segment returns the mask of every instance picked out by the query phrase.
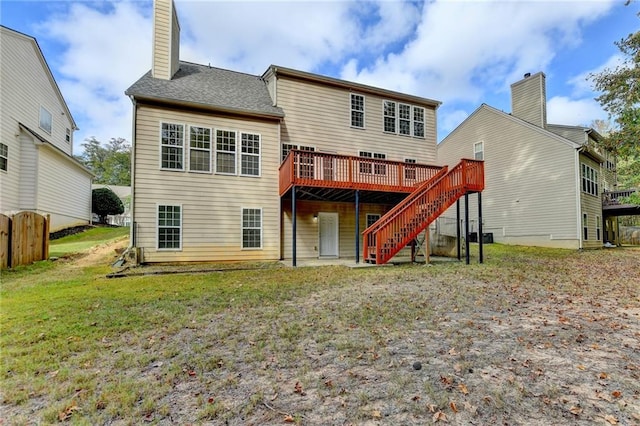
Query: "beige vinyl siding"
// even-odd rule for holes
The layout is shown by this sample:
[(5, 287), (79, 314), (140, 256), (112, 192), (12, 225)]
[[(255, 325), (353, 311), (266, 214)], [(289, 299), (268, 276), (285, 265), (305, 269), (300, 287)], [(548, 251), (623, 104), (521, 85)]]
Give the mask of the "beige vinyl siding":
[(423, 107), (425, 111), (425, 138), (389, 134), (383, 132), (383, 100), (405, 101), (366, 94), (359, 91), (354, 92), (365, 96), (365, 129), (352, 128), (350, 124), (350, 90), (284, 77), (279, 77), (276, 84), (278, 106), (285, 110), (285, 119), (282, 129), (282, 143), (288, 143), (297, 145), (314, 146), (316, 150), (348, 155), (357, 155), (361, 151), (384, 153), (388, 160), (402, 161), (406, 158), (415, 158), (417, 162), (431, 164), (435, 162), (436, 138), (436, 113), (434, 107), (412, 103), (412, 105)]
[(20, 128), (20, 135), (18, 138), (20, 145), (20, 180), (19, 185), (20, 189), (19, 194), (19, 204), (17, 208), (20, 210), (35, 210), (37, 207), (37, 201), (36, 197), (37, 191), (38, 166), (36, 168), (38, 152), (32, 135), (27, 134)]
[(51, 232), (62, 228), (89, 223), (91, 219), (91, 182), (87, 173), (80, 170), (77, 166), (50, 147), (42, 145), (38, 147), (38, 168), (41, 176), (38, 180), (37, 187), (38, 211), (50, 214), (52, 219)]
[[(495, 241), (505, 243), (573, 248), (579, 248), (577, 200), (575, 152), (574, 148), (553, 135), (549, 135), (489, 107), (482, 106), (438, 146), (438, 160), (440, 164), (455, 165), (461, 157), (472, 157), (474, 143), (484, 140), (485, 189), (482, 194), (483, 220), (483, 232), (493, 232)], [(470, 194), (470, 220), (477, 224), (477, 195)], [(445, 217), (456, 218), (455, 207), (445, 213)], [(464, 203), (461, 203), (461, 216), (464, 217)]]
[[(338, 213), (339, 239), (339, 258), (355, 258), (355, 204), (344, 202), (335, 203), (308, 201), (298, 201), (296, 205), (297, 220), (296, 225), (297, 231), (296, 250), (298, 258), (315, 258), (319, 257), (318, 248), (319, 239), (318, 228), (318, 223), (313, 221), (313, 217), (321, 212)], [(292, 259), (292, 220), (290, 200), (283, 200), (283, 221), (282, 234), (285, 259)], [(382, 215), (393, 206), (370, 204), (360, 204), (360, 228), (359, 237), (361, 258), (363, 251), (362, 233), (366, 228), (366, 214), (378, 214)]]
[(512, 95), (512, 115), (528, 122), (542, 128), (546, 127), (546, 90), (545, 77), (543, 73), (539, 72), (529, 77), (527, 77), (511, 85)]
[[(600, 240), (597, 239), (596, 230), (596, 216), (602, 220), (602, 198), (601, 194), (603, 189), (603, 181), (599, 163), (581, 154), (578, 159), (581, 164), (585, 164), (598, 172), (598, 196), (591, 195), (581, 191), (580, 194), (580, 208), (581, 206), (580, 219), (583, 213), (587, 213), (588, 217), (588, 239), (583, 242), (583, 248), (587, 249), (592, 248), (601, 248), (603, 244), (602, 238), (603, 236), (602, 230), (603, 226), (600, 224), (601, 231)], [(582, 232), (582, 225), (579, 230)]]
[(172, 45), (171, 24), (173, 23), (172, 16), (172, 0), (159, 0), (154, 2), (153, 54), (152, 72), (154, 77), (167, 80), (172, 77), (171, 70), (171, 49)]
[[(144, 262), (191, 261), (273, 260), (280, 258), (279, 232), (280, 222), (280, 201), (278, 191), (278, 173), (279, 159), (278, 124), (274, 121), (245, 120), (231, 117), (220, 117), (178, 110), (159, 109), (139, 104), (137, 108), (135, 153), (136, 163), (134, 196), (135, 200), (136, 246), (143, 248)], [(211, 173), (198, 173), (160, 170), (160, 122), (174, 123), (237, 131), (261, 134), (261, 177), (234, 176)], [(156, 227), (157, 206), (164, 204), (182, 204), (182, 251), (157, 250)], [(262, 208), (262, 249), (241, 249), (241, 208)]]
[(578, 144), (583, 145), (586, 141), (586, 137), (584, 129), (570, 126), (554, 125), (548, 125), (548, 130), (556, 134), (572, 141)]

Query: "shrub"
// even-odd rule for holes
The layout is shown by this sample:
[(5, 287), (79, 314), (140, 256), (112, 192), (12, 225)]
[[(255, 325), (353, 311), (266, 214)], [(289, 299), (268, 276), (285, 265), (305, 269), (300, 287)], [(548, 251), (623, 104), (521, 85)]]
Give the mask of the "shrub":
[(124, 211), (124, 207), (122, 202), (114, 192), (108, 188), (100, 188), (92, 190), (92, 212), (99, 216), (101, 223), (106, 223), (106, 219), (107, 215), (113, 215), (122, 214)]

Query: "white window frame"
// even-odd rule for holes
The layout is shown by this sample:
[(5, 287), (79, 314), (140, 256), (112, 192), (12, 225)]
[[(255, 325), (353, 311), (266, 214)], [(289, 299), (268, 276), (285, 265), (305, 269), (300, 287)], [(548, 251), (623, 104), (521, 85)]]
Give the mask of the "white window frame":
[[(403, 103), (398, 103), (397, 118), (397, 122), (398, 134), (404, 136), (412, 136), (412, 105)], [(404, 124), (404, 130), (402, 129)]]
[(296, 150), (298, 149), (298, 145), (285, 143), (281, 143), (281, 162), (283, 162), (284, 161), (291, 150)]
[[(257, 177), (261, 177), (261, 154), (262, 152), (261, 135), (257, 133), (241, 132), (240, 137), (240, 176)], [(244, 169), (244, 158), (257, 158), (257, 173), (246, 173)], [(257, 153), (253, 152), (245, 152), (245, 149), (249, 148), (248, 143), (245, 147), (245, 142), (257, 142)], [(255, 137), (258, 139), (253, 141), (245, 140), (245, 136), (248, 137)]]
[[(216, 129), (215, 134), (215, 166), (216, 174), (227, 175), (237, 175), (238, 167), (237, 160), (238, 162), (238, 157), (237, 153), (238, 147), (238, 132), (234, 130), (224, 129)], [(218, 154), (233, 154), (233, 164), (234, 168), (233, 172), (225, 171), (220, 171), (218, 167)], [(233, 134), (234, 147), (233, 151), (229, 150), (225, 150), (219, 149), (218, 144), (218, 139), (219, 137), (218, 132), (228, 133), (229, 135)], [(223, 138), (227, 135), (222, 135)]]
[[(350, 93), (350, 123), (352, 128), (361, 129), (365, 129), (365, 96), (357, 93)], [(354, 99), (361, 98), (361, 109), (357, 108), (354, 108)], [(354, 124), (354, 115), (361, 116), (361, 121), (362, 125)], [(360, 103), (356, 101), (356, 107), (360, 107)]]
[(475, 143), (474, 142), (473, 153), (473, 158), (476, 160), (484, 160), (484, 141), (480, 141)]
[(4, 144), (5, 143), (0, 143), (0, 171), (5, 172), (9, 171), (8, 170), (9, 159), (8, 156), (8, 145)]
[(595, 218), (596, 239), (597, 241), (601, 241), (602, 237), (601, 228), (601, 217), (598, 215), (596, 215)]
[[(168, 203), (156, 203), (156, 247), (158, 251), (182, 251), (183, 226), (183, 222), (184, 212), (182, 204)], [(179, 236), (178, 247), (160, 247), (160, 207), (171, 207), (173, 208), (178, 207), (180, 210), (180, 216), (179, 220), (180, 222), (178, 226), (174, 225), (165, 225), (161, 228), (174, 229), (179, 229)]]
[(39, 128), (45, 131), (46, 133), (51, 134), (52, 132), (52, 128), (53, 124), (52, 119), (52, 114), (44, 106), (40, 106), (39, 121)]
[[(182, 171), (186, 170), (185, 161), (185, 125), (180, 123), (164, 122), (160, 122), (160, 133), (159, 137), (160, 143), (159, 156), (160, 170), (173, 171)], [(181, 145), (170, 143), (165, 143), (164, 128), (165, 125), (170, 126), (182, 127), (182, 138)], [(163, 153), (165, 148), (170, 149), (176, 149), (180, 150), (180, 167), (163, 167)], [(170, 142), (173, 139), (168, 136), (165, 139)], [(170, 128), (165, 131), (170, 131)]]
[(581, 188), (582, 192), (596, 197), (599, 195), (598, 178), (598, 171), (592, 167), (584, 163), (581, 163)]
[[(367, 213), (366, 216), (366, 228), (370, 227), (371, 225), (380, 219), (382, 215), (378, 213)], [(375, 217), (375, 221), (371, 219)]]
[[(360, 163), (359, 166), (359, 173), (364, 174), (383, 175), (387, 175), (387, 169), (386, 164)], [(359, 157), (375, 160), (375, 159), (379, 159), (386, 160), (386, 153), (381, 153), (366, 151), (359, 151)]]
[[(414, 164), (417, 164), (417, 159), (407, 158), (405, 160), (405, 169), (404, 176), (405, 180), (416, 180), (417, 178), (417, 169)], [(408, 165), (413, 165), (411, 166)]]
[[(398, 129), (397, 120), (397, 102), (389, 100), (383, 100), (382, 109), (383, 107), (383, 132), (386, 133), (397, 134)], [(388, 130), (387, 125), (387, 121), (389, 121), (389, 124), (393, 123), (393, 130)], [(393, 115), (390, 114), (393, 113)]]
[(583, 228), (583, 239), (584, 241), (588, 241), (589, 232), (588, 231), (588, 214), (585, 212), (583, 212), (583, 224), (582, 222)]
[(71, 132), (69, 128), (66, 128), (65, 142), (70, 143), (71, 141)]
[[(426, 127), (425, 122), (425, 113), (426, 111), (424, 107), (414, 106), (412, 108), (412, 116), (413, 120), (412, 127), (412, 136), (419, 138), (425, 138), (425, 131)], [(417, 128), (420, 123), (423, 127), (418, 132)], [(417, 113), (421, 114), (421, 119), (417, 119)]]
[[(212, 139), (213, 131), (210, 127), (202, 126), (191, 125), (189, 128), (189, 160), (188, 164), (190, 172), (199, 173), (206, 173), (210, 174), (212, 171), (212, 161), (213, 141)], [(207, 153), (208, 163), (208, 169), (201, 170), (192, 168), (192, 154), (194, 151)], [(207, 130), (209, 139), (208, 141), (209, 147), (207, 148), (203, 146), (193, 146), (194, 140), (192, 131), (195, 129), (201, 129), (206, 132)], [(206, 143), (205, 139), (196, 139), (195, 141), (196, 143), (201, 142)]]
[[(242, 207), (240, 221), (241, 219), (241, 233), (240, 237), (241, 241), (241, 250), (259, 250), (263, 249), (263, 209), (260, 207)], [(259, 230), (260, 243), (259, 247), (245, 247), (245, 239), (244, 230)], [(245, 227), (245, 212), (250, 210), (255, 210), (259, 211), (259, 218), (260, 222), (259, 227), (251, 226)]]

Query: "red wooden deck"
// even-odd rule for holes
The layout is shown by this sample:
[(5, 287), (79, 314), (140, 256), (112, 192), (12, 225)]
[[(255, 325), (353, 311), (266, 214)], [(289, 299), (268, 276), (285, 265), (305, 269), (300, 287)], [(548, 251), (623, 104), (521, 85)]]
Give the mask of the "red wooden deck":
[(300, 186), (328, 188), (410, 193), (414, 191), (418, 185), (431, 179), (443, 168), (439, 166), (409, 163), (361, 157), (315, 152), (292, 150), (285, 159), (279, 169), (279, 184), (280, 196), (285, 195), (293, 185)]

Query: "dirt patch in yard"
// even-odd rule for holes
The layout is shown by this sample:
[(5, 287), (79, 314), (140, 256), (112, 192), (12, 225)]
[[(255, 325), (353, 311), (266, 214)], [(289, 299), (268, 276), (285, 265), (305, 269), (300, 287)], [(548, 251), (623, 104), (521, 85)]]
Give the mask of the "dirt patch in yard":
[[(305, 268), (302, 275), (315, 290), (306, 295), (242, 304), (207, 305), (210, 295), (228, 289), (211, 286), (198, 297), (179, 300), (186, 311), (158, 329), (107, 336), (100, 341), (104, 355), (84, 372), (136, 385), (153, 393), (153, 399), (124, 416), (98, 393), (108, 385), (99, 382), (94, 395), (75, 416), (90, 423), (129, 424), (133, 423), (235, 425), (421, 425), (434, 423), (476, 425), (640, 424), (640, 250), (620, 249), (585, 252), (560, 251), (540, 254), (535, 249), (515, 248), (493, 256), (489, 252), (485, 265), (449, 263), (435, 265), (353, 269), (342, 267)], [(250, 281), (269, 282), (283, 270), (267, 269), (253, 273), (237, 272), (237, 281), (230, 281), (237, 291)], [(111, 258), (114, 247), (105, 247), (69, 263), (78, 267)], [(23, 420), (38, 410), (28, 402), (1, 409)], [(182, 297), (177, 287), (173, 298)]]

